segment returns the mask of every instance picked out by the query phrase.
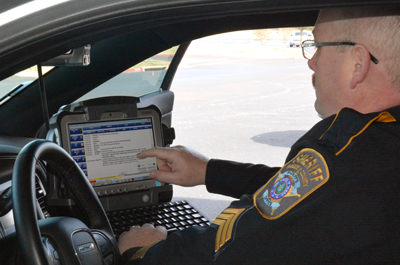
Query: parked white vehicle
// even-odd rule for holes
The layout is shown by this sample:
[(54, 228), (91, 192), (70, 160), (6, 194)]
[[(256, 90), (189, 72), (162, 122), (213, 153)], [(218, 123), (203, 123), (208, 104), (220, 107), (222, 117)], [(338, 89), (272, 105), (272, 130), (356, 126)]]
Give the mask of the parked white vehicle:
[(289, 43), (290, 47), (299, 47), (301, 41), (309, 40), (313, 39), (313, 35), (311, 31), (307, 30), (304, 30), (302, 34), (303, 35), (301, 39), (301, 34), (300, 30), (295, 30), (297, 31), (294, 31), (289, 39)]

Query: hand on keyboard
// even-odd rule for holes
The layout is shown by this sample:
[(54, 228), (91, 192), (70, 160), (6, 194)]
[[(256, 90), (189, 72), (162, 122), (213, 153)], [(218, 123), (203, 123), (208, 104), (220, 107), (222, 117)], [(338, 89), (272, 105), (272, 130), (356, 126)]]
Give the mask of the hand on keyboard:
[(211, 222), (197, 211), (196, 209), (186, 201), (177, 201), (144, 207), (121, 210), (106, 213), (112, 226), (114, 233), (117, 239), (123, 231), (128, 231), (134, 225), (142, 225), (146, 223), (150, 223), (156, 226), (162, 226), (166, 228), (169, 234), (178, 230), (182, 230), (191, 226), (208, 226)]
[(128, 231), (122, 233), (119, 238), (118, 242), (118, 246), (121, 254), (130, 248), (146, 246), (158, 241), (167, 239), (167, 231), (165, 227), (161, 226), (154, 227), (152, 224), (145, 224), (142, 226), (134, 226)]

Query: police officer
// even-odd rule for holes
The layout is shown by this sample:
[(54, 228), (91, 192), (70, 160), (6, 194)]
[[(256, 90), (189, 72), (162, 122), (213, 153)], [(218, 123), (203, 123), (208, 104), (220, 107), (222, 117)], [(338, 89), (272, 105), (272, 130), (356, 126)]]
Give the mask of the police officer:
[(324, 10), (320, 12), (314, 31), (315, 41), (304, 42), (302, 47), (309, 66), (314, 72), (312, 81), (316, 91), (315, 109), (323, 119), (293, 145), (284, 166), (279, 168), (212, 159), (207, 158), (193, 150), (183, 147), (152, 149), (139, 154), (138, 158), (157, 157), (159, 170), (151, 173), (151, 177), (160, 181), (185, 186), (206, 185), (208, 191), (239, 198), (214, 220), (210, 227), (193, 227), (173, 233), (168, 237), (165, 229), (147, 224), (140, 227), (135, 227), (120, 236), (118, 244), (125, 261), (132, 264), (264, 264), (268, 263), (289, 264), (347, 264), (351, 263), (376, 264), (400, 264), (400, 227), (397, 222), (400, 218), (400, 97), (400, 13), (399, 9), (383, 10), (363, 8), (357, 10), (349, 9)]

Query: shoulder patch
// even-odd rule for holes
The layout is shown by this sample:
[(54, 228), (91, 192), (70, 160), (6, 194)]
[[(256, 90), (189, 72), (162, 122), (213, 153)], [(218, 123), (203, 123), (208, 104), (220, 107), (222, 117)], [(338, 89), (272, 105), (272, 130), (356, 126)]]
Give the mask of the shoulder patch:
[(255, 206), (263, 217), (271, 220), (279, 218), (328, 181), (329, 177), (329, 172), (327, 164), (323, 156), (314, 150), (307, 148), (301, 150), (293, 159), (283, 166), (279, 172), (254, 194), (253, 199)]

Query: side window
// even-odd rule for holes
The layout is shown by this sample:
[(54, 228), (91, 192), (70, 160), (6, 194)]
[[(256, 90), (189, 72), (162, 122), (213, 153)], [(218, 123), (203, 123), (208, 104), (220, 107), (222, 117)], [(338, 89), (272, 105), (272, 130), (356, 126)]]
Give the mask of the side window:
[[(175, 95), (173, 115), (173, 125), (177, 136), (173, 144), (188, 146), (208, 157), (273, 166), (282, 166), (291, 146), (320, 119), (314, 109), (315, 93), (311, 81), (312, 72), (303, 57), (301, 47), (290, 47), (289, 39), (295, 28), (267, 29), (260, 32), (250, 31), (234, 32), (212, 36), (192, 41), (181, 62), (171, 87)], [(204, 186), (190, 188), (174, 186), (174, 197), (190, 201), (199, 210), (211, 219), (215, 217), (228, 206), (232, 198), (214, 194), (209, 194)]]
[(171, 62), (179, 46), (175, 46), (165, 51), (155, 55), (127, 69), (123, 72), (94, 89), (77, 100), (78, 101), (86, 100), (94, 98), (109, 96), (129, 96), (140, 97), (144, 95), (158, 91), (161, 87), (161, 85)]

